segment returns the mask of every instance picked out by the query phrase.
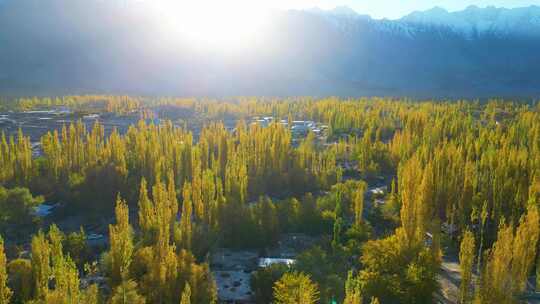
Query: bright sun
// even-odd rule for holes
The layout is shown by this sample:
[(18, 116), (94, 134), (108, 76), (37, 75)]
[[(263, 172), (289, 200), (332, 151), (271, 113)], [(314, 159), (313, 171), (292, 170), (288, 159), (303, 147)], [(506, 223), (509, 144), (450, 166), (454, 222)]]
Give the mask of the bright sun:
[(167, 0), (161, 2), (160, 10), (164, 20), (161, 20), (162, 24), (174, 33), (179, 34), (187, 38), (196, 43), (201, 43), (207, 46), (237, 47), (248, 42), (257, 35), (263, 24), (264, 16), (266, 9), (256, 1), (240, 0), (194, 0), (190, 1), (182, 0)]

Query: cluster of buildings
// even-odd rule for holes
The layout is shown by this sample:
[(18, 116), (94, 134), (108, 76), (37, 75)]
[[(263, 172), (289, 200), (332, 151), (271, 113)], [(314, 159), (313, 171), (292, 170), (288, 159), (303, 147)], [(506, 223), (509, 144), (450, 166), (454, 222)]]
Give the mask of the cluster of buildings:
[(289, 127), (289, 120), (285, 119), (278, 120), (270, 116), (266, 117), (253, 117), (251, 124), (258, 124), (264, 127), (268, 126), (272, 123), (278, 123), (291, 130), (293, 136), (298, 137), (304, 137), (310, 132), (314, 133), (318, 137), (322, 137), (327, 135), (328, 126), (323, 124), (317, 123), (313, 121), (307, 120), (296, 120), (292, 121)]
[(256, 271), (270, 266), (274, 264), (282, 264), (291, 266), (296, 262), (295, 258), (298, 253), (310, 247), (314, 244), (315, 240), (307, 235), (301, 234), (284, 234), (275, 248), (270, 249), (263, 255), (256, 251), (244, 250), (238, 251), (222, 248), (215, 251), (212, 255), (210, 265), (217, 286), (219, 303), (242, 304), (254, 303), (254, 293), (251, 287), (251, 280), (252, 274)]

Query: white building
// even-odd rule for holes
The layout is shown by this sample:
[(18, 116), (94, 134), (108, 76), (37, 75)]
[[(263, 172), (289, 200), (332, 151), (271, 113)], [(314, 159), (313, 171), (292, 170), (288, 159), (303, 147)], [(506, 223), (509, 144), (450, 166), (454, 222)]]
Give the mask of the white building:
[(259, 267), (264, 268), (268, 267), (274, 264), (284, 264), (288, 266), (292, 266), (295, 262), (295, 260), (294, 259), (278, 258), (260, 258), (258, 264)]

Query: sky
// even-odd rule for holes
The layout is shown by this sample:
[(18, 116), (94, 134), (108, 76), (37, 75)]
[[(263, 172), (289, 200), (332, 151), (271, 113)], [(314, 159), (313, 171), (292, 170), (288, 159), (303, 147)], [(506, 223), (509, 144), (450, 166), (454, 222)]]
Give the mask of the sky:
[[(396, 19), (417, 10), (426, 10), (438, 6), (446, 9), (450, 11), (462, 10), (471, 5), (475, 5), (481, 7), (492, 6), (512, 8), (534, 5), (540, 5), (540, 0), (444, 0), (435, 1), (431, 0), (273, 0), (272, 6), (285, 9), (302, 9), (314, 7), (319, 7), (325, 9), (330, 9), (339, 6), (347, 6), (362, 14), (368, 14), (375, 18), (381, 18)], [(251, 0), (255, 2), (259, 0)]]

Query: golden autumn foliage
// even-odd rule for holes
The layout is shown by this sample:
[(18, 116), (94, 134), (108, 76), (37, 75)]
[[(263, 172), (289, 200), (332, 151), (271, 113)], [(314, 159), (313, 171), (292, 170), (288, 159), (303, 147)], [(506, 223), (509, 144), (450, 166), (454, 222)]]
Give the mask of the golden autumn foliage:
[[(217, 303), (217, 290), (206, 258), (216, 246), (265, 249), (277, 244), (282, 233), (304, 232), (329, 241), (327, 255), (359, 271), (348, 279), (346, 271), (339, 270), (325, 278), (296, 273), (287, 274), (275, 285), (277, 303), (292, 303), (299, 297), (308, 303), (330, 299), (335, 294), (338, 300), (350, 304), (372, 299), (372, 303), (397, 301), (401, 303), (429, 302), (439, 287), (436, 278), (442, 258), (443, 238), (460, 247), (461, 303), (512, 303), (528, 289), (526, 283), (536, 262), (539, 233), (540, 173), (540, 106), (496, 100), (485, 102), (449, 102), (400, 100), (381, 98), (337, 99), (296, 98), (292, 99), (246, 98), (226, 100), (104, 96), (70, 96), (54, 98), (18, 98), (5, 106), (10, 109), (28, 110), (38, 107), (67, 106), (78, 115), (93, 112), (140, 117), (140, 121), (125, 130), (111, 130), (97, 121), (92, 127), (80, 120), (50, 131), (40, 138), (37, 153), (28, 134), (0, 135), (0, 186), (10, 190), (0, 191), (0, 227), (32, 224), (31, 208), (42, 202), (29, 193), (67, 202), (65, 208), (71, 212), (98, 215), (115, 213), (117, 219), (109, 228), (110, 247), (100, 260), (111, 287), (110, 303)], [(67, 238), (53, 225), (47, 234), (39, 232), (31, 240), (31, 258), (7, 261), (0, 249), (0, 304), (9, 300), (60, 303), (78, 301), (99, 302), (102, 294), (95, 286), (81, 291), (82, 266), (66, 245)], [(295, 120), (313, 120), (318, 127), (300, 136), (291, 127)], [(373, 193), (373, 186), (383, 184), (389, 187), (393, 188), (388, 195)], [(171, 110), (182, 114), (156, 123), (158, 115)], [(264, 115), (274, 119), (265, 126), (253, 121)], [(479, 273), (477, 286), (473, 284), (473, 263)]]

